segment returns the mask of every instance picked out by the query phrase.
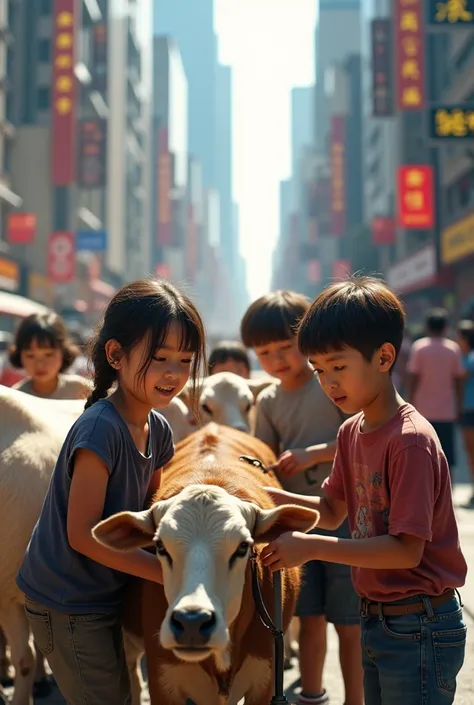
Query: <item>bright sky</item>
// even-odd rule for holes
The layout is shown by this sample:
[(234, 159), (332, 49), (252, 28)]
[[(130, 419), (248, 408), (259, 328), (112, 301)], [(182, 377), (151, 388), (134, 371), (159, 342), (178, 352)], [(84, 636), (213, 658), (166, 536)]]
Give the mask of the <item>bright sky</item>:
[(219, 61), (233, 66), (233, 96), (234, 104), (233, 159), (234, 199), (240, 204), (240, 231), (241, 251), (247, 261), (250, 296), (254, 298), (268, 291), (270, 282), (271, 256), (278, 232), (279, 222), (279, 181), (289, 176), (291, 151), (290, 128), (290, 91), (293, 86), (311, 84), (314, 80), (314, 30), (317, 0), (215, 0), (216, 28), (219, 35)]

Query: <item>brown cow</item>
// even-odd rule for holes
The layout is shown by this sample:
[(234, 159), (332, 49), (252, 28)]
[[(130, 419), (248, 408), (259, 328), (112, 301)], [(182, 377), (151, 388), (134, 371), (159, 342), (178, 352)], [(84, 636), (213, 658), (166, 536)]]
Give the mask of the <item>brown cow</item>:
[[(276, 461), (273, 452), (260, 441), (236, 430), (211, 424), (179, 443), (174, 458), (164, 472), (162, 485), (150, 509), (140, 513), (124, 512), (104, 520), (92, 531), (97, 540), (119, 551), (155, 543), (163, 569), (164, 587), (148, 582), (138, 583), (138, 590), (126, 609), (125, 629), (133, 631), (132, 639), (142, 638), (147, 659), (151, 705), (181, 705), (189, 699), (197, 705), (236, 705), (244, 696), (246, 705), (268, 705), (272, 688), (272, 636), (259, 620), (252, 594), (250, 556), (257, 546), (288, 530), (309, 531), (318, 520), (318, 512), (291, 505), (276, 508), (261, 484), (278, 486), (277, 479), (238, 459), (243, 454), (257, 458), (267, 465)], [(282, 572), (284, 629), (290, 623), (299, 587), (299, 570), (293, 569)], [(271, 572), (256, 563), (263, 598), (271, 613), (273, 602)]]

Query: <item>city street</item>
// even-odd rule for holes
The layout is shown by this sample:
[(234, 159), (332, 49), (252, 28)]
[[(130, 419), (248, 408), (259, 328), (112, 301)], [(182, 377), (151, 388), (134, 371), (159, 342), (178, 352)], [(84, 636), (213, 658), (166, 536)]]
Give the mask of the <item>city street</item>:
[[(465, 607), (465, 617), (468, 628), (468, 642), (466, 650), (466, 660), (458, 682), (458, 690), (455, 702), (459, 705), (471, 705), (474, 697), (474, 572), (469, 572), (466, 585), (461, 592)], [(462, 462), (459, 475), (463, 482), (455, 487), (455, 499), (463, 549), (469, 566), (474, 566), (474, 510), (469, 509), (464, 506), (470, 497), (470, 486), (465, 483), (467, 479), (465, 465)], [(337, 655), (338, 646), (335, 632), (333, 628), (329, 626), (328, 655), (325, 672), (325, 685), (331, 697), (331, 705), (343, 705), (343, 691)], [(290, 702), (295, 701), (299, 690), (299, 673), (295, 663), (294, 668), (286, 673), (285, 678), (287, 689), (287, 696)], [(64, 699), (55, 691), (49, 698), (36, 700), (34, 705), (65, 705)], [(143, 699), (143, 704), (150, 702), (146, 696)]]

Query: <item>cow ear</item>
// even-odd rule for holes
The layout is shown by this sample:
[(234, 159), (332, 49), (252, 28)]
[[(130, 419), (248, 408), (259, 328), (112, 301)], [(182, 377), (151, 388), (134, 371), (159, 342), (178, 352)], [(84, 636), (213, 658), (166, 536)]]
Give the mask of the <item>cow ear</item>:
[(251, 378), (246, 380), (255, 400), (261, 392), (269, 386), (275, 383), (279, 383), (278, 379), (271, 377), (259, 377), (257, 378)]
[(123, 512), (113, 515), (97, 524), (92, 530), (92, 535), (97, 542), (117, 551), (126, 551), (153, 545), (153, 541), (157, 527), (168, 505), (167, 502), (162, 501), (154, 504), (147, 510), (140, 512)]
[(254, 539), (259, 543), (265, 543), (273, 540), (285, 532), (294, 531), (307, 532), (315, 526), (319, 520), (320, 514), (315, 510), (295, 505), (282, 505), (276, 508), (268, 510), (258, 508), (257, 517), (254, 533)]

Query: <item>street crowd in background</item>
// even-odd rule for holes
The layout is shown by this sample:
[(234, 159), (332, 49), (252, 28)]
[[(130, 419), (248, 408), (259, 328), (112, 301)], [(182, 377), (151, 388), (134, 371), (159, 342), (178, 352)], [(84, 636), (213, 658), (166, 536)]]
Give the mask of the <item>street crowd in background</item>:
[[(404, 704), (421, 703), (421, 687), (432, 705), (453, 702), (456, 678), (464, 660), (465, 632), (458, 599), (452, 588), (462, 587), (466, 569), (456, 541), (455, 519), (446, 493), (455, 474), (455, 429), (459, 424), (474, 479), (474, 321), (464, 320), (455, 325), (443, 308), (427, 312), (424, 333), (410, 337), (405, 331), (402, 305), (380, 280), (361, 278), (333, 284), (312, 303), (297, 291), (274, 291), (253, 302), (241, 320), (241, 340), (224, 340), (213, 347), (208, 357), (208, 375), (228, 371), (248, 379), (260, 369), (276, 380), (258, 397), (254, 434), (270, 446), (277, 456), (275, 471), (283, 489), (272, 494), (276, 503), (294, 501), (320, 509), (320, 527), (311, 531), (316, 553), (305, 543), (303, 581), (295, 613), (299, 620), (299, 661), (302, 691), (298, 698), (301, 705), (324, 705), (331, 700), (323, 681), (327, 623), (333, 623), (339, 638), (339, 656), (345, 691), (345, 705), (401, 703), (392, 693), (399, 665), (405, 670)], [(11, 386), (29, 394), (56, 399), (94, 398), (90, 405), (121, 385), (121, 374), (112, 375), (96, 400), (97, 374), (88, 364), (88, 341), (68, 333), (65, 322), (54, 312), (26, 317), (19, 325), (10, 346), (5, 350), (4, 377), (6, 368), (17, 375)], [(411, 533), (407, 511), (400, 509), (395, 488), (405, 493), (402, 501), (408, 502), (408, 485), (394, 480), (392, 498), (384, 496), (380, 468), (371, 468), (371, 488), (365, 485), (360, 471), (353, 477), (347, 458), (362, 452), (348, 435), (361, 422), (367, 434), (384, 434), (377, 443), (384, 447), (393, 440), (400, 456), (411, 443), (406, 439), (408, 419), (434, 458), (435, 467), (422, 482), (412, 478), (417, 467), (409, 467), (413, 489), (426, 489), (426, 496), (416, 496), (416, 503), (432, 503), (423, 515), (425, 524)], [(402, 654), (395, 639), (389, 646), (388, 628), (397, 631), (397, 621), (413, 635), (420, 629), (420, 615), (388, 616), (368, 648), (365, 639), (372, 613), (370, 605), (412, 604), (420, 594), (430, 617), (433, 640), (446, 628), (460, 637), (443, 667), (450, 687), (442, 689), (434, 667), (423, 687), (417, 681), (417, 640), (401, 643)], [(413, 535), (432, 549), (429, 560), (415, 541), (383, 546), (394, 564), (387, 565), (363, 540), (376, 543), (385, 532), (378, 521), (389, 512), (399, 512), (399, 535)], [(301, 549), (296, 536), (283, 540), (264, 552), (268, 566), (287, 567)], [(60, 689), (69, 692), (75, 680), (56, 654), (47, 656)], [(360, 538), (361, 555), (342, 552), (336, 560), (327, 558), (326, 549), (336, 551), (334, 540)], [(451, 554), (449, 560), (436, 543), (440, 541), (436, 501), (442, 502)], [(373, 418), (369, 417), (367, 397), (376, 388), (384, 398)], [(354, 480), (360, 504), (353, 517), (347, 482)], [(27, 599), (30, 577), (28, 553), (22, 568)], [(428, 484), (434, 471), (438, 501), (428, 497)], [(361, 647), (361, 594), (365, 599)], [(394, 663), (384, 662), (384, 649), (389, 651)], [(356, 421), (360, 407), (365, 413), (365, 421)], [(418, 457), (415, 449), (413, 459), (427, 464), (426, 456)], [(342, 517), (340, 523), (328, 520), (331, 514)], [(362, 400), (355, 409), (350, 398)], [(289, 648), (287, 660), (297, 657)], [(331, 306), (340, 313), (336, 322)], [(120, 403), (127, 408), (123, 391)], [(376, 513), (372, 502), (381, 503)], [(448, 650), (439, 650), (441, 660)], [(340, 508), (347, 505), (348, 517)], [(33, 634), (37, 625), (30, 619)]]

